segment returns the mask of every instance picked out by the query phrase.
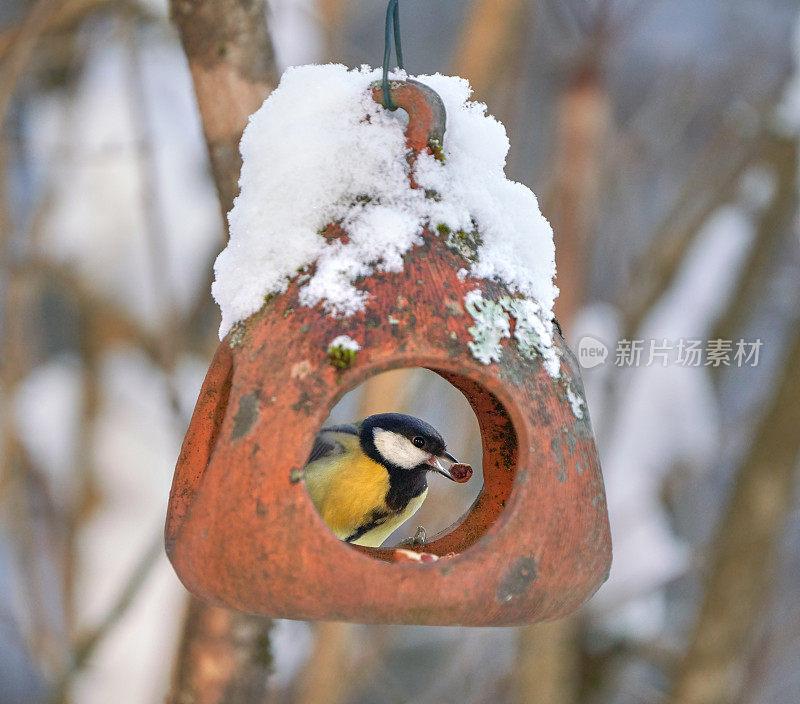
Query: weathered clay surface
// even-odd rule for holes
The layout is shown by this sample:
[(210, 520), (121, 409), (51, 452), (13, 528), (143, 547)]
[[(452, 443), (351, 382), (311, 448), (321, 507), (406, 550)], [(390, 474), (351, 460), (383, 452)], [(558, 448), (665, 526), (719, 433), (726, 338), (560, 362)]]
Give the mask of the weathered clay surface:
[[(457, 277), (466, 261), (438, 236), (426, 231), (423, 244), (408, 253), (402, 273), (378, 273), (359, 284), (372, 294), (363, 313), (341, 320), (299, 304), (296, 282), (231, 332), (221, 344), (209, 370), (177, 464), (166, 525), (166, 551), (187, 589), (211, 602), (274, 617), (408, 624), (514, 625), (556, 618), (570, 613), (596, 591), (608, 574), (611, 550), (603, 482), (588, 416), (576, 419), (566, 394), (565, 380), (582, 396), (578, 367), (559, 336), (564, 380), (553, 380), (538, 361), (524, 359), (513, 340), (503, 340), (502, 362), (484, 366), (469, 351), (471, 317), (464, 308), (464, 294), (479, 287), (484, 297), (498, 300), (509, 293), (502, 284)], [(443, 558), (436, 562), (389, 562), (391, 550), (356, 549), (334, 538), (316, 513), (302, 483), (302, 469), (317, 431), (342, 395), (373, 375), (396, 367), (429, 367), (462, 391), (476, 412), (482, 433), (485, 488), (469, 512), (424, 548)], [(352, 337), (362, 346), (350, 368), (336, 369), (328, 360), (328, 344), (341, 333)], [(329, 237), (343, 234), (332, 226)]]

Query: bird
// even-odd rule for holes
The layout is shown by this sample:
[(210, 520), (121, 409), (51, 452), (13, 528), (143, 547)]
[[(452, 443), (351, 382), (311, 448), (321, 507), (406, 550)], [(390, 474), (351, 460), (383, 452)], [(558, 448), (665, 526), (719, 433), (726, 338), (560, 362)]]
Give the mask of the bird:
[(380, 547), (396, 528), (416, 513), (424, 501), (428, 492), (427, 473), (434, 471), (453, 481), (461, 481), (441, 464), (442, 458), (457, 464), (456, 459), (447, 451), (445, 441), (437, 430), (426, 422), (413, 416), (397, 413), (383, 413), (369, 416), (356, 423), (330, 426), (318, 431), (304, 470), (306, 488), (317, 511), (332, 532), (341, 540), (360, 546)]

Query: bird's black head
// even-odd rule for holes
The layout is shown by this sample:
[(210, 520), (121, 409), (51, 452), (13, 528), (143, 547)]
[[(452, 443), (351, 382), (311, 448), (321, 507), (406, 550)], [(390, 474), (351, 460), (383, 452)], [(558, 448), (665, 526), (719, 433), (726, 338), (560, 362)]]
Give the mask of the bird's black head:
[(376, 461), (392, 469), (429, 471), (434, 470), (452, 478), (439, 462), (439, 458), (446, 458), (453, 462), (457, 461), (446, 450), (445, 441), (436, 429), (424, 421), (412, 416), (396, 413), (386, 413), (369, 416), (361, 423), (361, 444), (366, 454)]

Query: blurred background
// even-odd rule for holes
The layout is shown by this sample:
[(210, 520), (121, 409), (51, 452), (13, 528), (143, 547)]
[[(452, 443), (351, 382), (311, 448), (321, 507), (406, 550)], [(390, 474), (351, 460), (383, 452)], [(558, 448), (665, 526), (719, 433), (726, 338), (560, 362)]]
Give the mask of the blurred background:
[[(798, 149), (800, 142), (800, 3), (795, 0), (403, 0), (400, 9), (406, 67), (413, 73), (447, 72), (465, 76), (511, 136), (507, 174), (533, 188), (556, 233), (560, 322), (579, 357), (606, 481), (614, 549), (611, 578), (579, 613), (560, 622), (514, 629), (387, 627), (260, 620), (200, 605), (188, 597), (163, 555), (162, 532), (172, 471), (199, 387), (217, 342), (218, 311), (209, 293), (213, 259), (226, 242), (222, 216), (235, 192), (237, 134), (289, 64), (332, 61), (376, 65), (382, 58), (385, 2), (372, 0), (173, 0), (173, 23), (167, 0), (4, 0), (0, 7), (0, 329), (0, 703), (264, 702), (314, 704), (580, 703), (795, 704), (800, 700), (800, 522), (797, 483), (800, 442), (800, 241), (798, 237)], [(440, 427), (454, 453), (478, 461), (475, 420), (457, 392), (417, 370), (379, 376), (343, 400), (337, 421), (381, 410), (411, 411)], [(480, 476), (449, 491), (439, 481), (418, 522), (434, 530), (458, 517), (479, 488)]]

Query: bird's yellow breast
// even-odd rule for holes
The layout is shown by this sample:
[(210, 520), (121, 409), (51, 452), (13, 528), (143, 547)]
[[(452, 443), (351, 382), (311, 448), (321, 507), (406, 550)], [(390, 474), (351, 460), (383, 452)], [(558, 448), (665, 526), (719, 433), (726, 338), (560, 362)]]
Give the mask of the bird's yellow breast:
[[(386, 469), (362, 453), (347, 453), (340, 456), (327, 459), (323, 462), (314, 462), (306, 466), (305, 477), (306, 485), (310, 496), (318, 512), (333, 533), (341, 539), (347, 538), (369, 519), (374, 510), (385, 507), (385, 498), (390, 486), (389, 476)], [(353, 441), (359, 442), (354, 436)]]

